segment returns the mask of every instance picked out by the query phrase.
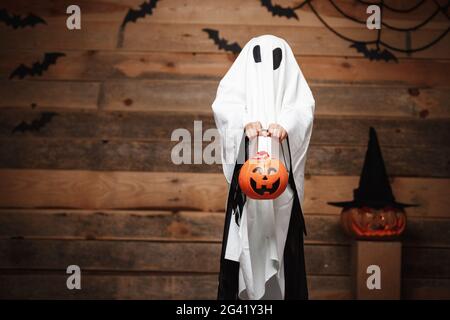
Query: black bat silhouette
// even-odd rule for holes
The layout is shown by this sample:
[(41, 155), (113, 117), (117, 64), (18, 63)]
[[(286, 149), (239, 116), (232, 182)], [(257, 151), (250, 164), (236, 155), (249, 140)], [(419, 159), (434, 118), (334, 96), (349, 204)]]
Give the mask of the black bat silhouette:
[(23, 132), (21, 133), (28, 131), (35, 132), (39, 131), (44, 127), (50, 122), (51, 122), (52, 118), (57, 115), (57, 113), (51, 112), (41, 112), (40, 117), (34, 120), (30, 123), (23, 121), (15, 127), (13, 128), (12, 133), (13, 134), (16, 132)]
[(398, 63), (396, 56), (389, 51), (385, 49), (381, 51), (380, 49), (369, 49), (365, 43), (359, 42), (355, 42), (349, 47), (355, 48), (358, 52), (363, 53), (363, 55), (367, 58), (371, 60), (383, 60), (387, 62), (391, 60), (392, 60), (397, 63)]
[(59, 57), (65, 56), (65, 53), (54, 52), (46, 53), (42, 62), (36, 62), (30, 67), (23, 64), (19, 65), (10, 75), (9, 79), (16, 77), (22, 79), (27, 76), (34, 76), (36, 75), (41, 76), (44, 71), (48, 69), (50, 65), (55, 64)]
[(124, 36), (124, 31), (126, 26), (129, 22), (133, 22), (135, 23), (139, 18), (143, 18), (147, 15), (152, 15), (153, 11), (157, 4), (158, 0), (150, 0), (142, 3), (137, 10), (133, 9), (129, 9), (120, 27), (118, 35), (117, 46), (119, 48), (123, 46)]
[(45, 20), (31, 13), (30, 13), (26, 16), (22, 18), (20, 15), (10, 14), (8, 13), (6, 9), (0, 9), (0, 21), (4, 23), (8, 26), (10, 26), (15, 29), (19, 28), (23, 28), (28, 26), (33, 27), (37, 24), (42, 23), (42, 24), (46, 24)]
[(219, 31), (214, 29), (204, 28), (203, 31), (207, 33), (209, 38), (212, 39), (219, 49), (222, 49), (226, 51), (229, 51), (235, 54), (239, 54), (242, 49), (238, 43), (234, 42), (230, 44), (228, 40), (219, 37)]
[(283, 7), (279, 5), (273, 5), (271, 0), (261, 0), (261, 5), (267, 8), (268, 11), (272, 13), (272, 16), (276, 16), (285, 17), (289, 19), (292, 18), (296, 18), (294, 19), (299, 20), (298, 17), (293, 8), (289, 7)]
[(150, 0), (142, 3), (137, 10), (133, 9), (129, 9), (122, 23), (121, 28), (124, 29), (126, 24), (129, 22), (136, 22), (138, 18), (143, 18), (147, 15), (152, 15), (153, 11), (157, 4), (158, 0)]

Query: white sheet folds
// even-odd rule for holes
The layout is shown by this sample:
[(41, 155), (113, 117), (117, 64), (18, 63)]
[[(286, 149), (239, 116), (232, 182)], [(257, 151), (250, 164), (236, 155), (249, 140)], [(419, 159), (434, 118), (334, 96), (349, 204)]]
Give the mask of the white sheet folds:
[(265, 129), (272, 123), (278, 123), (288, 131), (292, 160), (292, 170), (297, 190), (292, 190), (289, 186), (281, 196), (274, 200), (253, 200), (247, 198), (240, 225), (232, 219), (228, 233), (228, 239), (225, 258), (240, 262), (239, 281), (239, 298), (244, 299), (284, 299), (284, 289), (283, 253), (293, 202), (293, 196), (296, 191), (303, 205), (304, 187), (304, 170), (307, 151), (312, 131), (315, 101), (308, 85), (299, 67), (291, 49), (285, 40), (271, 35), (263, 35), (252, 39), (247, 43), (233, 64), (219, 84), (215, 101), (212, 106), (217, 127), (220, 133), (222, 148), (222, 163), (226, 180), (230, 183), (244, 126), (249, 122), (260, 121)]

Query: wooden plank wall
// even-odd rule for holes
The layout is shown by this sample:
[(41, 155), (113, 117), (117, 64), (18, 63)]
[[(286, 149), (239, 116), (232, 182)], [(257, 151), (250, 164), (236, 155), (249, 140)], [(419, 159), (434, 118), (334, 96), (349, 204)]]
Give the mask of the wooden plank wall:
[[(448, 36), (431, 48), (411, 55), (397, 54), (400, 62), (369, 61), (324, 27), (308, 8), (298, 10), (300, 20), (273, 17), (257, 0), (198, 1), (180, 0), (160, 0), (152, 15), (127, 25), (119, 45), (119, 28), (128, 9), (137, 7), (143, 0), (81, 0), (82, 31), (69, 31), (65, 28), (66, 8), (72, 1), (1, 1), (0, 6), (18, 14), (32, 12), (44, 18), (48, 25), (14, 29), (0, 24), (0, 298), (76, 298), (215, 299), (220, 245), (223, 225), (226, 185), (219, 165), (173, 165), (170, 160), (170, 134), (176, 128), (193, 129), (193, 120), (203, 120), (203, 130), (214, 127), (210, 108), (219, 81), (233, 61), (234, 55), (217, 49), (201, 28), (216, 28), (225, 39), (243, 44), (253, 36), (269, 33), (283, 37), (290, 43), (316, 98), (316, 115), (311, 145), (308, 154), (304, 210), (309, 231), (305, 249), (311, 299), (351, 299), (349, 239), (344, 236), (339, 225), (339, 209), (326, 205), (327, 201), (349, 200), (357, 184), (366, 148), (369, 126), (376, 127), (396, 198), (400, 201), (420, 203), (420, 207), (408, 209), (409, 222), (404, 241), (402, 296), (407, 299), (450, 298), (450, 151), (449, 146), (450, 90), (450, 42)], [(342, 17), (327, 1), (314, 1), (318, 11), (339, 31), (358, 39), (374, 38), (374, 33)], [(66, 54), (40, 76), (9, 80), (10, 73), (19, 65), (41, 60), (45, 52), (61, 52)], [(386, 10), (385, 17), (392, 25), (409, 26), (422, 21), (434, 11), (434, 1), (427, 1), (420, 10), (399, 16)], [(448, 27), (448, 20), (439, 16), (412, 35), (412, 46), (424, 44)], [(67, 291), (65, 268), (75, 263), (82, 268), (82, 291)], [(339, 0), (338, 4), (346, 11), (364, 19), (366, 11), (351, 0)], [(50, 120), (38, 130), (14, 130), (22, 122), (30, 123), (43, 117)], [(403, 47), (405, 40), (400, 34), (385, 32), (386, 40)], [(393, 6), (409, 6), (407, 1), (391, 0)], [(300, 2), (281, 0), (273, 2), (289, 6)]]

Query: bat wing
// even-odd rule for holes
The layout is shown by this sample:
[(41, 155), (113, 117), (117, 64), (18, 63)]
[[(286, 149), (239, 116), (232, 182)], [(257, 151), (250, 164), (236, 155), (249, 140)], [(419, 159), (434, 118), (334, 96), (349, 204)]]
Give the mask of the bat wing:
[(228, 41), (224, 48), (226, 51), (230, 51), (234, 53), (235, 54), (239, 54), (242, 49), (238, 43), (236, 42), (231, 43), (233, 44), (228, 44)]
[(208, 34), (208, 38), (213, 40), (214, 42), (214, 44), (219, 45), (220, 43), (219, 33), (218, 30), (211, 29), (207, 28), (201, 29)]
[(137, 10), (133, 9), (129, 9), (129, 10), (126, 15), (122, 24), (122, 26), (124, 26), (129, 22), (136, 22), (138, 18), (144, 17), (145, 16), (145, 12), (144, 12), (139, 9)]
[(349, 47), (355, 48), (359, 53), (363, 53), (365, 57), (370, 58), (369, 55), (369, 51), (365, 43), (359, 42), (355, 42)]
[(65, 53), (54, 52), (46, 53), (42, 62), (35, 62), (31, 67), (25, 66), (27, 65), (22, 64), (13, 71), (10, 75), (9, 79), (16, 77), (22, 79), (27, 76), (42, 75), (43, 71), (47, 70), (51, 64), (55, 64), (59, 57), (65, 56)]
[(18, 67), (10, 74), (9, 79), (11, 79), (15, 77), (19, 77), (17, 78), (22, 79), (27, 75), (33, 74), (32, 73), (32, 68), (30, 68), (28, 67), (23, 64), (22, 64)]
[(43, 112), (38, 119), (33, 120), (31, 123), (26, 123), (28, 122), (23, 121), (12, 130), (12, 133), (18, 132), (33, 131), (38, 131), (41, 129), (53, 119), (53, 117), (57, 115), (57, 113), (53, 112)]
[(30, 126), (30, 125), (23, 121), (15, 127), (13, 128), (12, 133), (14, 134), (16, 132), (24, 132), (28, 130)]
[(219, 37), (219, 31), (214, 29), (204, 28), (205, 29), (201, 29), (208, 34), (208, 38), (213, 40), (214, 44), (216, 44), (217, 45), (219, 49), (224, 49), (225, 51), (229, 51), (235, 53), (233, 54), (238, 54), (242, 49), (238, 43), (234, 42), (230, 44), (229, 43), (226, 39), (222, 38)]
[(153, 9), (156, 7), (157, 3), (158, 0), (150, 0), (147, 2), (145, 2), (140, 5), (139, 9), (129, 9), (124, 19), (122, 24), (122, 28), (129, 22), (136, 22), (138, 18), (143, 18), (147, 15), (151, 15), (153, 13)]
[(37, 119), (32, 121), (31, 128), (32, 126), (33, 130), (38, 131), (51, 121), (52, 119), (56, 114), (57, 113), (51, 112), (45, 112), (41, 114), (40, 118)]
[(365, 57), (371, 60), (383, 60), (387, 62), (391, 60), (398, 62), (397, 58), (389, 51), (385, 49), (382, 52), (378, 49), (368, 49), (366, 44), (361, 42), (356, 42), (349, 46), (355, 48), (359, 53), (363, 53), (364, 57)]
[(397, 58), (389, 51), (385, 49), (382, 51), (378, 49), (373, 49), (369, 50), (369, 56), (370, 60), (377, 60), (375, 61), (384, 60), (385, 62), (389, 62), (391, 60), (398, 62)]
[(289, 7), (283, 7), (279, 5), (273, 5), (271, 1), (272, 0), (261, 0), (261, 5), (267, 8), (268, 11), (272, 13), (272, 16), (276, 16), (285, 17), (289, 19), (292, 18), (296, 18), (294, 19), (298, 20), (298, 17), (293, 8)]
[(389, 51), (385, 49), (378, 55), (380, 55), (380, 59), (382, 59), (387, 62), (393, 60), (391, 61), (396, 61), (394, 62), (398, 63), (398, 60), (396, 56)]
[(14, 25), (13, 24), (13, 17), (11, 17), (9, 13), (5, 10), (7, 9), (0, 9), (0, 21), (2, 21), (8, 26)]
[(40, 72), (37, 74), (41, 74), (41, 73), (49, 68), (49, 66), (55, 64), (58, 58), (66, 55), (63, 53), (56, 52), (52, 52), (50, 53), (45, 53), (45, 55), (42, 63), (35, 63), (32, 68), (34, 72)]
[(47, 24), (45, 20), (31, 13), (26, 16), (26, 17), (22, 19), (19, 15), (11, 15), (5, 10), (7, 9), (0, 9), (0, 21), (3, 21), (6, 25), (11, 26), (15, 29), (20, 28), (18, 27), (24, 28), (22, 27), (30, 26), (32, 27), (39, 23)]
[(39, 23), (46, 24), (46, 21), (43, 19), (33, 14), (30, 14), (19, 22), (21, 27), (30, 26), (32, 27)]
[(158, 0), (149, 0), (148, 2), (144, 2), (141, 6), (142, 10), (144, 10), (145, 11), (147, 15), (151, 15), (153, 13), (153, 9), (156, 8), (156, 7)]

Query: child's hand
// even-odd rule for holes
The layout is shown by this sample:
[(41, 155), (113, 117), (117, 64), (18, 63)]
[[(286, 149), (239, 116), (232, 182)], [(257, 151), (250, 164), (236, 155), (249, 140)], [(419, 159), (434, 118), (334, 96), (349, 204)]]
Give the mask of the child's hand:
[(260, 122), (258, 121), (256, 122), (252, 122), (248, 123), (245, 127), (245, 132), (248, 138), (250, 139), (254, 138), (259, 135), (262, 129), (262, 126)]
[(270, 124), (268, 130), (269, 134), (273, 137), (279, 138), (280, 142), (282, 142), (287, 136), (287, 132), (281, 125), (275, 124)]

